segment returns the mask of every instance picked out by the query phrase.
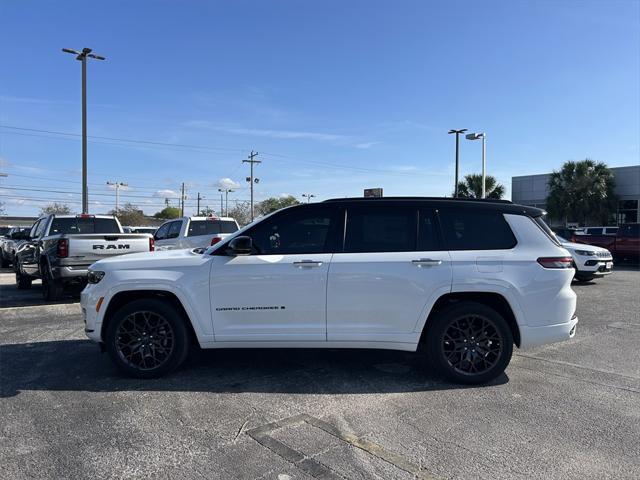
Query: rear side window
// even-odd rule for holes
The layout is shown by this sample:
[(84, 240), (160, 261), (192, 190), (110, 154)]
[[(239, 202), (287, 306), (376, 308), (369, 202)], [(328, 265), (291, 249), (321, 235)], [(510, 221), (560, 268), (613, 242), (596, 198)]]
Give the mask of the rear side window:
[(74, 217), (69, 218), (54, 218), (49, 232), (51, 235), (62, 234), (80, 234), (103, 233), (120, 233), (118, 225), (114, 218)]
[(587, 228), (586, 230), (586, 234), (591, 235), (598, 235), (602, 234), (602, 228)]
[(605, 234), (616, 234), (618, 229), (618, 227), (607, 227), (609, 228), (605, 228)]
[(416, 212), (414, 208), (397, 207), (389, 208), (373, 208), (355, 207), (348, 209), (345, 238), (344, 252), (350, 253), (373, 252), (399, 252), (415, 250), (417, 237)]
[(445, 240), (449, 250), (486, 250), (509, 249), (513, 248), (517, 242), (510, 228), (501, 212), (466, 210), (445, 210), (440, 213)]
[(234, 221), (228, 220), (223, 220), (208, 219), (204, 220), (192, 220), (189, 225), (187, 236), (213, 235), (223, 233), (235, 233), (238, 229), (237, 225)]

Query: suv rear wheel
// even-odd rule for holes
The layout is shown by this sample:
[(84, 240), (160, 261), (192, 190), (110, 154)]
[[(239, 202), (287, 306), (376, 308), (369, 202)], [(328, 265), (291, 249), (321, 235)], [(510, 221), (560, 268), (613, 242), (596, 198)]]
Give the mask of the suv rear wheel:
[(132, 302), (119, 309), (110, 320), (105, 336), (106, 348), (113, 361), (127, 375), (139, 378), (157, 378), (178, 368), (184, 361), (188, 353), (189, 345), (189, 337), (182, 315), (168, 302), (156, 299), (140, 299)]
[(427, 333), (425, 341), (426, 353), (430, 364), (444, 377), (455, 382), (470, 384), (480, 384), (488, 382), (503, 373), (511, 359), (513, 347), (513, 337), (509, 326), (505, 320), (498, 312), (487, 306), (476, 302), (462, 302), (446, 307), (437, 313)]

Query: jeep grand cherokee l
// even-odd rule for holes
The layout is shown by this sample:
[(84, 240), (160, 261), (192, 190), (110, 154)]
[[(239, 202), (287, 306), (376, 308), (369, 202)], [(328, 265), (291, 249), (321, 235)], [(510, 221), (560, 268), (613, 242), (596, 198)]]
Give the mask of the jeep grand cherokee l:
[(101, 343), (117, 366), (132, 377), (157, 377), (180, 366), (193, 342), (204, 348), (368, 348), (413, 351), (426, 358), (435, 370), (450, 380), (465, 383), (484, 383), (503, 373), (510, 360), (514, 344), (522, 349), (569, 339), (576, 332), (576, 296), (570, 286), (574, 273), (571, 258), (544, 223), (541, 210), (502, 201), (419, 198), (378, 198), (370, 199), (339, 199), (282, 209), (251, 224), (204, 252), (185, 250), (130, 255), (102, 260), (90, 267), (89, 284), (81, 295), (88, 338)]

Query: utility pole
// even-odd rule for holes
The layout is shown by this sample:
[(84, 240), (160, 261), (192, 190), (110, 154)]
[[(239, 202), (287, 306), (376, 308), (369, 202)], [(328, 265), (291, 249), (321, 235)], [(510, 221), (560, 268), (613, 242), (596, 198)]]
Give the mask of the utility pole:
[(228, 211), (229, 213), (228, 206), (228, 196), (229, 192), (233, 192), (236, 190), (230, 189), (223, 189), (219, 188), (218, 191), (221, 192), (221, 211), (222, 209), (222, 194), (224, 191), (225, 197), (224, 212), (224, 216), (228, 216)]
[(115, 182), (107, 181), (106, 184), (110, 186), (114, 186), (116, 191), (115, 216), (119, 215), (118, 214), (119, 208), (119, 189), (122, 187), (127, 187), (129, 183), (121, 182)]
[(199, 216), (200, 214), (200, 203), (201, 199), (204, 199), (204, 197), (201, 197), (200, 192), (198, 192), (197, 197), (197, 209), (196, 216)]
[(63, 48), (62, 52), (69, 53), (76, 55), (76, 60), (82, 61), (82, 213), (88, 213), (88, 200), (87, 177), (87, 103), (86, 80), (86, 66), (87, 58), (92, 58), (98, 60), (105, 60), (105, 57), (91, 53), (93, 49), (85, 48), (80, 52), (71, 49)]
[(303, 198), (307, 198), (307, 203), (310, 203), (311, 199), (311, 198), (315, 198), (315, 195), (313, 194), (307, 193), (303, 193), (302, 196)]
[(253, 168), (254, 164), (259, 164), (262, 162), (254, 159), (259, 153), (252, 150), (247, 160), (242, 160), (242, 163), (250, 163), (250, 177), (245, 178), (250, 184), (250, 203), (251, 221), (255, 220), (254, 219), (254, 184), (259, 182), (258, 178), (254, 179), (253, 172)]
[(456, 134), (455, 153), (455, 181), (454, 194), (454, 198), (458, 197), (459, 170), (459, 135), (467, 131), (467, 129), (462, 129), (458, 130), (452, 129), (447, 134)]
[(181, 217), (185, 216), (184, 215), (184, 211), (185, 193), (185, 185), (183, 181), (181, 188)]

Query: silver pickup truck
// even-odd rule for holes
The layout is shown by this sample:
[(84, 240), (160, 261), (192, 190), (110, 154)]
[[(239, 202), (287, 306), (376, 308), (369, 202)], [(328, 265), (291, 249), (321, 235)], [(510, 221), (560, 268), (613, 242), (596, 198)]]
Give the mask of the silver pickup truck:
[(83, 285), (86, 281), (89, 267), (92, 263), (109, 256), (154, 251), (154, 238), (148, 234), (124, 234), (117, 218), (113, 216), (97, 215), (48, 215), (37, 220), (31, 229), (28, 240), (21, 245), (16, 253), (15, 269), (17, 288), (22, 289), (30, 288), (33, 279), (42, 278), (44, 296), (46, 300), (55, 300), (62, 296), (65, 286), (69, 284)]

